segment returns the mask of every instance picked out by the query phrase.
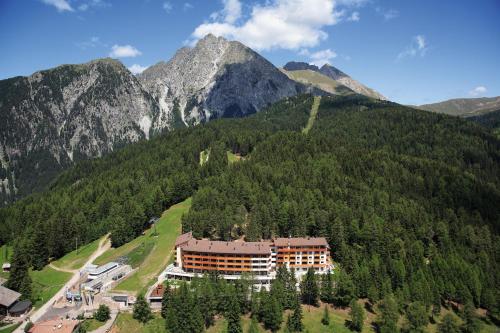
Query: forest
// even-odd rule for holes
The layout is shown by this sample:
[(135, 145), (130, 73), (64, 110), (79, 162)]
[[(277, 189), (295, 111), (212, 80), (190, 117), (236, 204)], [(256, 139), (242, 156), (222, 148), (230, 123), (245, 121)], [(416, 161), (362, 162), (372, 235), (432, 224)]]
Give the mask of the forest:
[[(193, 231), (195, 236), (226, 240), (244, 237), (248, 240), (267, 239), (278, 236), (324, 236), (329, 241), (333, 258), (339, 269), (335, 277), (335, 294), (323, 294), (322, 301), (347, 307), (353, 299), (364, 298), (374, 306), (389, 307), (409, 318), (416, 313), (436, 311), (443, 305), (462, 304), (470, 308), (483, 307), (496, 321), (499, 317), (500, 187), (500, 141), (481, 125), (458, 118), (413, 109), (389, 102), (375, 100), (357, 95), (345, 97), (322, 97), (316, 121), (307, 135), (300, 133), (307, 121), (312, 103), (312, 96), (304, 95), (284, 100), (251, 117), (240, 119), (223, 119), (187, 129), (180, 129), (124, 148), (101, 159), (82, 162), (62, 174), (48, 191), (28, 197), (0, 210), (0, 245), (7, 243), (15, 245), (10, 286), (17, 290), (23, 289), (22, 283), (15, 283), (28, 268), (41, 269), (46, 263), (72, 250), (76, 241), (87, 243), (110, 231), (114, 247), (128, 242), (143, 231), (150, 217), (157, 216), (167, 207), (193, 195), (193, 207), (183, 219), (183, 231)], [(245, 157), (242, 161), (228, 165), (227, 150)], [(208, 162), (200, 166), (200, 153), (210, 149)], [(178, 297), (191, 297), (182, 287)]]

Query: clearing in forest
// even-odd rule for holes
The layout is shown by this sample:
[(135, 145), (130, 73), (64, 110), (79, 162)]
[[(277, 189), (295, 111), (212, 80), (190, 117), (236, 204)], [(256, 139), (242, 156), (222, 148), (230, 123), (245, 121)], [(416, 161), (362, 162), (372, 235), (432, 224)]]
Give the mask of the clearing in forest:
[(319, 108), (320, 104), (321, 96), (314, 96), (314, 100), (311, 108), (311, 112), (306, 126), (303, 130), (302, 133), (306, 134), (309, 132), (313, 125), (317, 115)]

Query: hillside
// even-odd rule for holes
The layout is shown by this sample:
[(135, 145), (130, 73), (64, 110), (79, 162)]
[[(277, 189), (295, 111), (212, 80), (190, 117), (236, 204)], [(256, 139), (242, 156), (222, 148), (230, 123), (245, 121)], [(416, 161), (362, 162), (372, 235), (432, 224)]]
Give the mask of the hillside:
[(453, 99), (437, 103), (421, 105), (417, 106), (420, 109), (440, 113), (463, 117), (468, 117), (481, 115), (500, 109), (500, 95), (499, 97), (467, 98)]
[[(314, 98), (306, 95), (286, 99), (249, 118), (217, 120), (200, 126), (176, 130), (146, 141), (130, 145), (101, 159), (81, 162), (62, 174), (48, 192), (28, 197), (0, 210), (0, 244), (18, 242), (13, 256), (24, 254), (36, 269), (41, 269), (50, 257), (59, 257), (71, 250), (74, 237), (89, 242), (110, 231), (114, 248), (123, 245), (141, 234), (148, 220), (173, 204), (193, 195), (191, 210), (182, 218), (182, 231), (193, 231), (194, 236), (220, 240), (244, 238), (250, 240), (268, 239), (277, 236), (325, 236), (332, 249), (332, 257), (338, 265), (338, 289), (347, 292), (350, 298), (366, 298), (373, 304), (394, 296), (403, 313), (413, 304), (429, 309), (454, 302), (484, 307), (493, 318), (498, 317), (498, 286), (500, 279), (498, 266), (500, 201), (500, 141), (479, 125), (459, 118), (416, 110), (393, 103), (356, 95), (315, 98), (319, 105), (316, 118), (306, 135), (301, 132), (309, 121)], [(228, 164), (228, 151), (247, 157), (238, 163)], [(200, 153), (210, 151), (208, 160), (200, 166)], [(345, 306), (345, 298), (324, 301)], [(128, 290), (137, 290), (136, 280), (132, 279)], [(214, 288), (230, 288), (217, 284)]]
[(468, 120), (470, 120), (478, 123), (492, 130), (493, 134), (498, 138), (500, 138), (500, 110), (496, 110), (498, 111), (492, 111), (481, 115), (468, 117)]
[(337, 95), (346, 95), (355, 93), (351, 89), (324, 75), (315, 71), (307, 69), (305, 70), (297, 70), (289, 71), (282, 69), (283, 73), (284, 73), (291, 79), (306, 85), (310, 85), (317, 88), (332, 94)]
[[(292, 74), (292, 78), (302, 83), (307, 83), (317, 87), (325, 84), (327, 87), (332, 86), (331, 80), (335, 82), (342, 87), (346, 87), (350, 90), (356, 93), (369, 97), (382, 100), (388, 100), (383, 95), (359, 82), (340, 70), (328, 64), (324, 64), (320, 69), (318, 66), (302, 62), (298, 62), (290, 61), (282, 68), (288, 75)], [(333, 93), (342, 93), (346, 94), (348, 91), (339, 88), (339, 90)], [(314, 75), (309, 72), (319, 73), (319, 75)], [(299, 74), (293, 75), (296, 71)], [(330, 80), (326, 80), (324, 77), (328, 78)]]
[(252, 114), (283, 98), (310, 91), (324, 93), (291, 80), (267, 60), (241, 43), (208, 35), (191, 48), (183, 47), (167, 62), (160, 61), (136, 77), (120, 61), (108, 58), (75, 65), (64, 65), (51, 69), (37, 72), (27, 77), (17, 77), (0, 81), (0, 177), (0, 207), (32, 193), (46, 189), (59, 173), (80, 160), (99, 157), (133, 142), (148, 139), (165, 131), (197, 124), (221, 117), (240, 117)]

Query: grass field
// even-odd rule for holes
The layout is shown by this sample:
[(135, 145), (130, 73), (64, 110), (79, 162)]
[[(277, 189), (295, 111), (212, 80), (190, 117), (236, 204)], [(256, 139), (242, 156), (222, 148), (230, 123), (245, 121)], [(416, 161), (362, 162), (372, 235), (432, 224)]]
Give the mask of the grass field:
[(230, 151), (227, 151), (227, 156), (229, 164), (231, 164), (239, 161), (243, 158), (240, 156), (235, 154)]
[(313, 125), (317, 115), (320, 103), (321, 97), (319, 96), (315, 96), (314, 99), (313, 106), (312, 104), (310, 115), (307, 123), (305, 128), (304, 128), (302, 132), (305, 134), (307, 134), (309, 132)]
[(19, 324), (15, 324), (17, 325), (10, 326), (7, 328), (1, 328), (0, 326), (0, 333), (11, 333), (19, 326), (21, 325)]
[(163, 319), (158, 315), (155, 316), (155, 318), (144, 325), (134, 319), (130, 313), (120, 313), (117, 318), (115, 323), (112, 332), (117, 333), (166, 333), (165, 323)]
[(79, 248), (78, 251), (73, 251), (67, 254), (63, 257), (53, 262), (52, 261), (52, 265), (62, 269), (72, 270), (81, 268), (91, 255), (97, 250), (99, 243), (103, 238), (101, 238), (94, 241)]
[(43, 270), (39, 271), (31, 271), (30, 275), (33, 281), (33, 297), (35, 301), (33, 306), (38, 307), (42, 305), (47, 301), (71, 278), (72, 274), (55, 270), (46, 265)]
[(95, 319), (87, 319), (81, 324), (85, 327), (86, 331), (86, 332), (90, 332), (104, 325), (107, 322), (101, 322)]
[(96, 264), (102, 264), (114, 260), (120, 256), (127, 255), (139, 269), (133, 273), (119, 284), (115, 289), (116, 290), (135, 293), (144, 291), (155, 281), (161, 270), (165, 268), (171, 256), (174, 246), (176, 237), (181, 233), (181, 216), (188, 211), (191, 206), (191, 197), (181, 203), (174, 205), (164, 212), (160, 220), (156, 223), (156, 231), (157, 235), (154, 234), (155, 228), (152, 228), (143, 235), (117, 249), (112, 249), (108, 251), (96, 260)]
[(202, 166), (208, 161), (210, 150), (206, 149), (208, 150), (201, 151), (200, 154), (200, 166)]
[(9, 246), (5, 244), (0, 247), (0, 277), (8, 279), (8, 273), (5, 273), (1, 271), (1, 266), (6, 262), (10, 262), (10, 258), (12, 254), (12, 247)]

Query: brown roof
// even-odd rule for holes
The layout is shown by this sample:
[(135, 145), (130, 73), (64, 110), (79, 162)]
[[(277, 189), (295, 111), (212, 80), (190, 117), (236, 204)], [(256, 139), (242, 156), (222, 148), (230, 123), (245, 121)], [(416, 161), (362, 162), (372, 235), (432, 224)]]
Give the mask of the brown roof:
[(187, 242), (193, 238), (192, 233), (193, 232), (189, 232), (187, 233), (181, 234), (181, 235), (177, 237), (175, 244), (176, 247), (182, 244)]
[(35, 324), (29, 331), (31, 333), (72, 333), (80, 322), (77, 320), (61, 319), (63, 320), (49, 320)]
[(7, 288), (3, 286), (0, 286), (0, 305), (1, 305), (8, 308), (20, 298), (21, 294), (17, 292)]
[(270, 254), (270, 251), (272, 244), (271, 242), (259, 242), (225, 241), (221, 241), (199, 240), (193, 238), (180, 247), (185, 251), (200, 252), (224, 254)]
[(150, 295), (150, 297), (163, 297), (164, 294), (166, 289), (164, 285), (163, 284), (159, 284), (159, 285), (155, 287), (152, 291)]
[(310, 237), (302, 238), (304, 237), (301, 237), (297, 238), (276, 238), (273, 243), (277, 246), (289, 246), (287, 245), (294, 246), (327, 246), (328, 248), (328, 243), (324, 237)]

